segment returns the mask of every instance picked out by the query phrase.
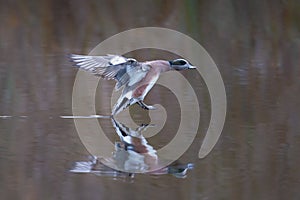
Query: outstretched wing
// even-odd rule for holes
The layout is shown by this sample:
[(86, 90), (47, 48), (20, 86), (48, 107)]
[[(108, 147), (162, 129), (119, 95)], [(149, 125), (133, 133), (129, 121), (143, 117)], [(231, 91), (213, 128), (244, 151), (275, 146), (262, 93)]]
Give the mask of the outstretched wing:
[(132, 85), (144, 78), (147, 73), (150, 69), (150, 67), (146, 65), (142, 64), (138, 62), (134, 59), (116, 55), (96, 56), (78, 55), (72, 54), (70, 57), (77, 67), (84, 70), (92, 73), (97, 76), (101, 76), (102, 78), (109, 79), (114, 79), (117, 81), (116, 88), (117, 89), (121, 88), (124, 84)]

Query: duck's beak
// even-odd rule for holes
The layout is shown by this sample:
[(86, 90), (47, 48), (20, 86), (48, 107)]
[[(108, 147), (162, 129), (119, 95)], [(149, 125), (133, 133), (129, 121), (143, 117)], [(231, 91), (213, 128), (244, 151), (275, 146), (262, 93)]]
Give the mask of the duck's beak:
[(189, 68), (190, 69), (196, 69), (196, 66), (194, 66), (190, 65)]

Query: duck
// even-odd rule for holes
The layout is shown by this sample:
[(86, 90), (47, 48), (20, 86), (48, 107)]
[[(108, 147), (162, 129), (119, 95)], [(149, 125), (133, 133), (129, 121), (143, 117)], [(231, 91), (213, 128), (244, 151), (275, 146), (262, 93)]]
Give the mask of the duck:
[(151, 110), (157, 109), (154, 106), (148, 105), (143, 101), (145, 97), (155, 84), (161, 73), (174, 70), (179, 71), (189, 69), (193, 69), (197, 68), (183, 58), (179, 58), (174, 60), (156, 60), (140, 62), (133, 58), (128, 58), (118, 55), (109, 54), (102, 56), (72, 54), (71, 53), (70, 58), (74, 65), (80, 69), (91, 73), (95, 75), (108, 80), (112, 79), (116, 81), (115, 90), (123, 89), (122, 93), (113, 108), (110, 116), (114, 116), (133, 104), (138, 104), (142, 109)]

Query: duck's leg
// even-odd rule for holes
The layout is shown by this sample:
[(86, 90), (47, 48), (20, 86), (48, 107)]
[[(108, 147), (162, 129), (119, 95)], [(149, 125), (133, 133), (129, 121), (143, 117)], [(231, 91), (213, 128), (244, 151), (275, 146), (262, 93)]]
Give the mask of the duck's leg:
[(153, 106), (148, 105), (146, 104), (141, 100), (136, 103), (144, 109), (149, 110), (153, 110), (157, 109)]

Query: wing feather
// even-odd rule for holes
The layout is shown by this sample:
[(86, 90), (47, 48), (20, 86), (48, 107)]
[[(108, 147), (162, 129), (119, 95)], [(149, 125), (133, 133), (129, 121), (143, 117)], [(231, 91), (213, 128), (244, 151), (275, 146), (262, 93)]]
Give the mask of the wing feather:
[(128, 59), (122, 56), (109, 54), (105, 56), (97, 56), (81, 55), (71, 54), (70, 58), (74, 62), (77, 67), (81, 69), (92, 73), (97, 76), (101, 76), (102, 78), (109, 79), (115, 79), (117, 82), (115, 89), (117, 90), (121, 88), (122, 86), (126, 85), (130, 86), (138, 82), (144, 78), (150, 69), (150, 66), (140, 63), (133, 59)]

